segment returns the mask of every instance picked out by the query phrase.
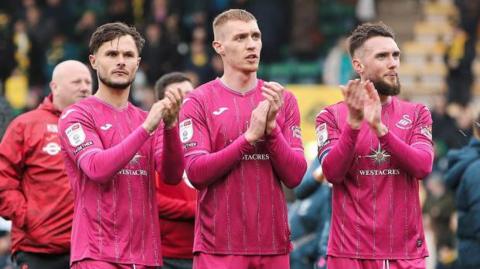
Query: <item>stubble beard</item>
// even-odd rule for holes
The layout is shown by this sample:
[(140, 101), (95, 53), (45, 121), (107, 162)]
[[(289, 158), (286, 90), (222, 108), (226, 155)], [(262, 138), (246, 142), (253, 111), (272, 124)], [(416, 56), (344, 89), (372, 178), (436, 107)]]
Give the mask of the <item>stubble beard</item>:
[(124, 90), (130, 87), (134, 80), (134, 78), (122, 83), (118, 83), (114, 82), (109, 79), (102, 76), (103, 75), (98, 74), (99, 80), (105, 85), (110, 88), (118, 90)]

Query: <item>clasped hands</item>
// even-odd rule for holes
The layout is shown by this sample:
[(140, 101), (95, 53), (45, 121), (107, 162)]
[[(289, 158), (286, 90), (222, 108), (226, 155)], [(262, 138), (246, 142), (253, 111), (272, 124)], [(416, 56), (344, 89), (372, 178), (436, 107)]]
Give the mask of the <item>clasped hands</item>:
[(344, 101), (348, 108), (348, 115), (347, 122), (352, 129), (359, 129), (364, 119), (368, 124), (378, 137), (385, 135), (388, 131), (387, 127), (382, 122), (381, 118), (382, 104), (379, 95), (372, 82), (368, 80), (362, 82), (359, 78), (354, 80), (350, 80), (346, 85), (340, 85), (344, 99)]
[(252, 111), (248, 129), (245, 133), (245, 137), (247, 141), (251, 144), (253, 144), (264, 136), (272, 133), (276, 126), (276, 117), (278, 113), (284, 102), (283, 97), (283, 93), (284, 89), (283, 86), (276, 82), (265, 82), (262, 88), (262, 94), (265, 99), (258, 104), (256, 108)]
[(180, 88), (170, 88), (165, 91), (165, 97), (153, 104), (146, 119), (143, 124), (143, 128), (148, 131), (146, 132), (152, 133), (158, 126), (161, 120), (163, 120), (165, 124), (165, 128), (170, 129), (176, 125), (178, 118), (179, 111), (183, 101), (184, 95)]

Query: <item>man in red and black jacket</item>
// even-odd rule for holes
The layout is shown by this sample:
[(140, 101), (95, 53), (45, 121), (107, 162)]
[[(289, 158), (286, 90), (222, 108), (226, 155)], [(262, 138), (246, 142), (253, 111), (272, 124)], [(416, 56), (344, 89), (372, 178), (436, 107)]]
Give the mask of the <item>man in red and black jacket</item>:
[[(164, 264), (162, 269), (192, 269), (193, 255), (194, 225), (196, 209), (197, 190), (190, 184), (184, 172), (183, 180), (177, 185), (166, 185), (157, 173), (157, 199), (160, 221), (160, 228), (163, 260)], [(166, 90), (170, 88), (180, 89), (186, 97), (188, 93), (194, 89), (191, 81), (185, 74), (178, 72), (172, 72), (165, 75), (158, 79), (155, 85), (156, 96), (158, 100), (162, 99)]]
[(20, 115), (11, 122), (0, 144), (0, 216), (12, 220), (12, 252), (15, 260), (20, 269), (52, 269), (69, 268), (70, 237), (73, 211), (73, 197), (69, 181), (64, 170), (64, 162), (61, 152), (57, 123), (62, 110), (77, 101), (91, 95), (92, 89), (92, 80), (88, 67), (79, 61), (68, 60), (58, 64), (54, 69), (50, 86), (52, 93), (44, 99), (37, 109)]

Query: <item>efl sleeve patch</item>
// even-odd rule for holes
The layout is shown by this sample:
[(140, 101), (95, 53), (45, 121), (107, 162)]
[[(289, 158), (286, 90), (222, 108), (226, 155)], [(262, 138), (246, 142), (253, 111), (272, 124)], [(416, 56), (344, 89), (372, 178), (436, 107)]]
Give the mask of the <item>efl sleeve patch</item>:
[(323, 123), (316, 127), (316, 133), (317, 143), (318, 147), (323, 147), (323, 145), (327, 142), (328, 138), (328, 134), (327, 125), (326, 123)]
[(86, 137), (86, 135), (80, 123), (75, 123), (66, 129), (65, 132), (69, 140), (70, 145), (74, 147), (76, 147), (80, 145), (85, 141)]
[(182, 143), (185, 143), (191, 140), (193, 136), (193, 126), (192, 119), (188, 119), (190, 118), (186, 119), (179, 124), (180, 132), (180, 138)]
[(301, 132), (301, 128), (298, 126), (292, 126), (291, 128), (292, 132), (292, 136), (295, 138), (301, 139), (302, 137)]
[(432, 134), (431, 127), (429, 126), (428, 126), (421, 127), (421, 131), (420, 129), (421, 134), (428, 138), (430, 140), (432, 140)]

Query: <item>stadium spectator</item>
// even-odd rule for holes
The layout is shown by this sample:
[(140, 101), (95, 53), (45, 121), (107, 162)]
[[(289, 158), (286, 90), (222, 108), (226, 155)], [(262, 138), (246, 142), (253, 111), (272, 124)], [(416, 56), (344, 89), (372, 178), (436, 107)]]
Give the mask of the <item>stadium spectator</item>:
[(471, 139), (469, 144), (461, 149), (452, 150), (446, 155), (449, 161), (448, 170), (445, 176), (447, 186), (456, 192), (456, 205), (458, 220), (457, 236), (458, 240), (458, 257), (460, 269), (467, 269), (480, 268), (480, 257), (478, 254), (480, 250), (480, 182), (479, 178), (480, 172), (480, 113), (473, 124), (474, 135)]
[[(321, 255), (321, 241), (324, 230), (330, 221), (331, 214), (331, 189), (328, 183), (324, 182), (324, 178), (319, 161), (315, 158), (304, 176), (300, 185), (295, 190), (295, 194), (298, 200), (289, 208), (289, 221), (292, 232), (292, 236), (293, 249), (290, 255), (291, 269), (315, 268), (313, 267), (321, 257), (326, 258), (326, 252)], [(327, 240), (322, 241), (326, 247)]]
[(73, 211), (73, 197), (66, 173), (60, 146), (57, 123), (61, 112), (68, 106), (90, 95), (92, 79), (88, 68), (82, 63), (70, 60), (58, 64), (53, 73), (50, 87), (52, 92), (37, 109), (21, 115), (14, 119), (8, 128), (0, 145), (0, 216), (12, 220), (12, 248), (13, 256), (20, 268), (38, 269), (43, 268), (69, 268), (70, 236)]
[[(197, 191), (189, 182), (185, 172), (180, 183), (174, 186), (165, 184), (158, 175), (156, 179), (157, 187), (157, 198), (160, 220), (160, 228), (162, 244), (163, 269), (191, 269), (193, 265), (193, 248), (194, 226), (196, 207)], [(155, 84), (155, 91), (157, 99), (163, 99), (165, 91), (168, 91), (177, 88), (181, 90), (186, 95), (193, 90), (193, 86), (190, 80), (184, 73), (176, 72), (171, 72), (160, 77)]]

